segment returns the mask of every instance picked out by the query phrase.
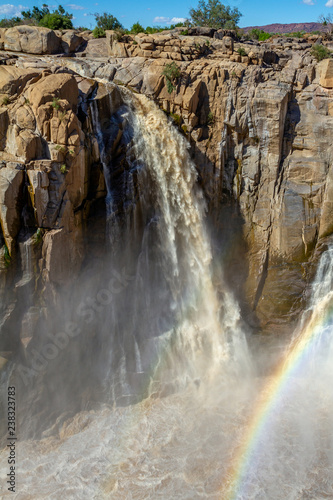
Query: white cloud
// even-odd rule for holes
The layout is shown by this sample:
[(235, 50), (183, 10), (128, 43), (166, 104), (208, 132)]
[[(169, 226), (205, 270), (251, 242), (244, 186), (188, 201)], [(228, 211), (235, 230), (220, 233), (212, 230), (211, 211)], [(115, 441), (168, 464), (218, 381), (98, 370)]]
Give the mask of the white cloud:
[(79, 5), (73, 4), (67, 4), (66, 7), (68, 7), (73, 10), (84, 10), (85, 8)]
[(22, 5), (15, 6), (11, 4), (2, 4), (4, 5), (0, 5), (0, 15), (3, 16), (7, 16), (11, 17), (15, 16), (19, 16), (23, 10), (27, 9), (27, 7), (25, 7)]
[(184, 18), (174, 17), (171, 19), (171, 24), (174, 24), (183, 23), (188, 19)]
[(153, 23), (159, 23), (168, 24), (170, 22), (170, 18), (166, 17), (162, 17), (158, 16), (154, 18)]
[(304, 4), (309, 5), (313, 5), (315, 4), (313, 0), (302, 0)]
[(159, 16), (158, 16), (154, 18), (153, 23), (160, 24), (174, 24), (181, 23), (186, 21), (186, 18), (172, 17), (174, 18)]
[(333, 7), (333, 0), (328, 0), (326, 4), (324, 5), (327, 7)]

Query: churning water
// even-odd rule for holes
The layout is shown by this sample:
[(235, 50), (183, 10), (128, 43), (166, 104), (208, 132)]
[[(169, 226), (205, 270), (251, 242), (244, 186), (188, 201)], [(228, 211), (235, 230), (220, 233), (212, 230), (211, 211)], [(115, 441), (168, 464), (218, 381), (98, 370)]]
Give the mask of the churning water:
[[(115, 267), (118, 258), (122, 266), (136, 254), (135, 266), (131, 262), (131, 277), (127, 290), (117, 296), (100, 318), (100, 329), (114, 336), (106, 344), (108, 352), (102, 359), (103, 382), (110, 399), (94, 410), (80, 411), (74, 416), (60, 415), (54, 427), (45, 432), (40, 440), (20, 439), (18, 446), (17, 494), (2, 490), (3, 498), (32, 499), (212, 499), (333, 499), (333, 365), (332, 361), (333, 249), (323, 254), (313, 286), (312, 300), (280, 364), (263, 376), (255, 356), (249, 353), (241, 326), (240, 310), (224, 284), (217, 294), (211, 273), (212, 255), (208, 236), (203, 223), (204, 202), (195, 185), (195, 170), (189, 158), (185, 142), (168, 122), (164, 114), (144, 97), (127, 97), (128, 104), (122, 117), (133, 131), (130, 154), (135, 160), (136, 203), (127, 210), (124, 224), (119, 226), (123, 234), (121, 255), (112, 249), (110, 267)], [(144, 373), (146, 384), (139, 402), (122, 407), (114, 405), (116, 392), (128, 397), (134, 391), (130, 381)], [(1, 482), (5, 484), (7, 451), (2, 451)], [(108, 194), (111, 213), (114, 193), (109, 185)], [(133, 179), (127, 178), (133, 194)], [(173, 389), (162, 392), (169, 382)], [(117, 336), (112, 333), (119, 324)], [(126, 296), (126, 308), (121, 304)]]

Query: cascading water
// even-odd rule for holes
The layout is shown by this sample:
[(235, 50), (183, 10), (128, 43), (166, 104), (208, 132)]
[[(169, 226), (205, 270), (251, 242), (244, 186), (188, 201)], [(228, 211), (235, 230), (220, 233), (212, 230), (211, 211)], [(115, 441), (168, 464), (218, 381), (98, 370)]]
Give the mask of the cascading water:
[[(143, 166), (138, 171), (138, 183), (141, 196), (141, 210), (146, 221), (135, 282), (135, 296), (139, 297), (144, 289), (148, 307), (137, 309), (135, 323), (139, 322), (143, 311), (149, 316), (149, 309), (155, 309), (156, 298), (153, 294), (158, 296), (158, 309), (163, 303), (163, 310), (159, 318), (157, 335), (164, 337), (162, 351), (159, 356), (169, 368), (185, 378), (189, 375), (199, 378), (227, 357), (227, 341), (219, 321), (219, 307), (212, 281), (210, 268), (212, 257), (208, 238), (203, 225), (203, 202), (201, 192), (195, 191), (196, 171), (189, 158), (185, 141), (168, 121), (164, 113), (156, 109), (155, 105), (144, 97), (133, 97), (127, 94), (127, 101), (129, 108), (128, 119), (134, 132), (133, 139), (133, 148), (136, 161)], [(155, 245), (155, 253), (157, 264), (154, 271), (153, 266), (154, 259), (149, 254), (151, 245)], [(153, 271), (159, 274), (160, 278), (154, 286)], [(169, 325), (168, 331), (163, 331), (164, 325)], [(187, 363), (190, 373), (184, 369)]]
[[(105, 322), (113, 331), (120, 328), (118, 353), (115, 357), (115, 346), (111, 341), (109, 365), (113, 365), (112, 372), (117, 372), (117, 358), (121, 358), (120, 366), (122, 394), (129, 397), (131, 393), (129, 378), (145, 378), (146, 394), (162, 390), (181, 387), (192, 381), (199, 385), (202, 379), (210, 376), (223, 365), (231, 363), (230, 351), (237, 342), (239, 351), (247, 352), (244, 336), (239, 327), (240, 319), (237, 307), (229, 293), (224, 289), (224, 299), (219, 303), (212, 283), (211, 270), (212, 255), (208, 236), (204, 227), (204, 203), (202, 195), (196, 187), (196, 171), (188, 155), (187, 144), (168, 120), (164, 113), (144, 96), (134, 96), (124, 89), (121, 95), (125, 103), (103, 128), (98, 124), (99, 118), (97, 106), (92, 106), (92, 115), (100, 147), (108, 194), (107, 202), (117, 199), (117, 190), (121, 189), (127, 202), (120, 208), (112, 201), (115, 211), (122, 212), (122, 238), (116, 237), (115, 233), (119, 234), (119, 226), (109, 222), (108, 227), (113, 256), (111, 265), (121, 269), (131, 270), (132, 278), (125, 291), (126, 311), (119, 316), (120, 307), (114, 303)], [(114, 135), (112, 126), (116, 122), (121, 123), (123, 135), (126, 139), (126, 160), (130, 167), (119, 179), (110, 155), (106, 154), (107, 146)], [(221, 307), (227, 304), (228, 314), (221, 316)], [(107, 210), (109, 219), (112, 213)]]
[[(171, 499), (234, 499), (238, 500), (332, 498), (333, 449), (332, 342), (333, 249), (323, 254), (314, 283), (311, 303), (278, 371), (267, 374), (253, 368), (240, 325), (240, 311), (232, 295), (225, 289), (217, 294), (213, 285), (211, 273), (212, 256), (208, 236), (203, 223), (203, 200), (195, 185), (195, 170), (189, 158), (185, 142), (155, 105), (143, 97), (132, 97), (125, 92), (126, 105), (120, 110), (124, 130), (130, 131), (126, 140), (128, 172), (121, 178), (107, 159), (104, 164), (110, 197), (121, 181), (123, 191), (131, 202), (118, 209), (120, 239), (109, 238), (116, 247), (104, 266), (94, 290), (98, 303), (87, 300), (85, 285), (77, 290), (80, 316), (95, 336), (90, 344), (83, 345), (88, 337), (82, 336), (73, 349), (86, 351), (101, 343), (99, 355), (82, 358), (74, 356), (76, 370), (83, 375), (89, 369), (103, 381), (107, 396), (103, 404), (75, 414), (63, 413), (39, 441), (19, 439), (19, 474), (16, 495), (3, 489), (3, 498), (28, 499)], [(141, 377), (146, 386), (134, 404), (112, 406), (135, 392), (135, 384)], [(60, 377), (67, 346), (55, 361), (53, 376)], [(5, 449), (1, 454), (1, 480), (5, 485), (7, 469)], [(170, 382), (173, 390), (163, 391)], [(105, 141), (101, 130), (99, 142)], [(104, 281), (112, 284), (105, 290)], [(71, 301), (67, 310), (74, 309)]]

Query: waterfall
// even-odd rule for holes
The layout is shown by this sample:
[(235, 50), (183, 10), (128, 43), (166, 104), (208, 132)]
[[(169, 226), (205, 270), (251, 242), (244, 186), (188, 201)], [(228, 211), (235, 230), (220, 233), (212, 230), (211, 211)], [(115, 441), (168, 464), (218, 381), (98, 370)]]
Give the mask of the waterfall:
[[(133, 281), (126, 290), (126, 318), (118, 316), (117, 323), (122, 325), (123, 351), (128, 358), (127, 365), (138, 374), (143, 372), (150, 373), (152, 391), (156, 380), (183, 386), (190, 380), (198, 381), (211, 376), (232, 360), (231, 352), (238, 351), (247, 352), (245, 338), (240, 328), (240, 315), (238, 307), (231, 294), (225, 289), (222, 302), (218, 299), (213, 283), (211, 271), (212, 255), (209, 238), (204, 224), (205, 206), (203, 196), (196, 184), (197, 173), (188, 153), (188, 144), (161, 110), (144, 96), (138, 96), (122, 90), (127, 111), (121, 110), (124, 131), (131, 130), (131, 136), (126, 145), (129, 170), (122, 177), (122, 189), (132, 200), (127, 205), (122, 226), (126, 238), (121, 238), (121, 249), (117, 252), (124, 268), (134, 267)], [(109, 191), (112, 192), (112, 162), (104, 166), (111, 180)], [(109, 224), (110, 240), (114, 242), (113, 232), (120, 229)], [(121, 370), (124, 379), (124, 365)], [(137, 254), (132, 250), (138, 248)]]
[[(95, 400), (86, 406), (65, 408), (55, 421), (51, 420), (39, 441), (19, 435), (18, 498), (88, 498), (101, 500), (130, 498), (161, 499), (201, 498), (235, 500), (333, 498), (333, 368), (332, 364), (333, 248), (329, 249), (321, 256), (308, 307), (277, 372), (253, 368), (242, 329), (240, 308), (213, 263), (209, 234), (205, 226), (205, 201), (196, 183), (196, 172), (185, 140), (152, 101), (123, 90), (124, 105), (110, 121), (121, 119), (123, 133), (124, 169), (117, 173), (107, 146), (109, 138), (99, 126), (98, 110), (92, 103), (92, 115), (99, 146), (112, 214), (107, 230), (112, 247), (75, 287), (79, 302), (83, 299), (82, 315), (75, 316), (77, 302), (67, 295), (63, 303), (63, 316), (72, 319), (72, 312), (77, 325), (87, 327), (60, 349), (57, 357), (46, 360), (52, 376), (45, 380), (42, 370), (28, 389), (36, 400), (38, 412), (43, 410), (46, 400), (52, 409), (61, 404), (64, 388), (71, 387), (63, 400), (68, 404), (77, 391), (82, 399), (92, 386)], [(5, 485), (8, 472), (8, 450), (6, 444), (0, 455), (0, 478)], [(38, 426), (41, 422), (39, 413), (29, 420)], [(18, 409), (23, 405), (22, 387), (18, 399)], [(260, 368), (260, 355), (254, 351), (254, 359)], [(115, 197), (118, 189), (125, 196), (121, 201)], [(10, 376), (16, 367), (6, 366)], [(32, 352), (39, 352), (36, 340)], [(50, 396), (56, 393), (56, 406)], [(101, 384), (105, 390), (99, 400)], [(223, 284), (217, 291), (215, 281)], [(2, 398), (7, 403), (5, 390)]]

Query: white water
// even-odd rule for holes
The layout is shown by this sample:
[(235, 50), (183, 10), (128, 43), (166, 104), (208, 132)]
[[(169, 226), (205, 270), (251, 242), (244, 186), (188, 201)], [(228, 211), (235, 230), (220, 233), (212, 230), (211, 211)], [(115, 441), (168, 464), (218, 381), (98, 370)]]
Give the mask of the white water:
[[(177, 326), (162, 335), (168, 360), (159, 359), (154, 373), (158, 378), (181, 377), (183, 372), (187, 380), (200, 378), (200, 384), (179, 384), (178, 391), (163, 398), (150, 397), (137, 404), (121, 408), (112, 408), (107, 405), (69, 417), (62, 416), (51, 432), (46, 432), (40, 441), (20, 439), (18, 446), (17, 494), (2, 489), (2, 497), (26, 500), (56, 499), (189, 499), (227, 499), (226, 478), (252, 414), (254, 403), (268, 377), (258, 376), (252, 371), (243, 335), (239, 327), (240, 313), (233, 297), (227, 291), (218, 299), (212, 283), (210, 246), (203, 224), (203, 204), (199, 193), (194, 192), (195, 172), (186, 152), (186, 144), (152, 103), (143, 98), (135, 101), (135, 113), (129, 112), (128, 119), (135, 123), (134, 148), (150, 174), (143, 168), (138, 180), (154, 192), (161, 270), (173, 298), (169, 303)], [(318, 328), (318, 348), (311, 349), (297, 373), (293, 374), (268, 419), (238, 493), (237, 500), (289, 500), (333, 498), (333, 407), (332, 324), (330, 320), (323, 329)], [(323, 255), (314, 286), (310, 308), (303, 320), (303, 330), (314, 315), (321, 314), (332, 306), (333, 250)], [(149, 266), (147, 246), (143, 246), (133, 286), (138, 294)], [(144, 363), (139, 341), (134, 340), (134, 356), (137, 373), (141, 373)], [(124, 351), (119, 363), (124, 394), (129, 392)], [(5, 484), (7, 451), (1, 453), (1, 485)], [(148, 306), (155, 303), (152, 296), (147, 296)], [(302, 332), (298, 331), (296, 342), (302, 342)], [(175, 339), (171, 347), (168, 343), (173, 334)], [(148, 197), (144, 206), (148, 206), (152, 199)], [(149, 234), (145, 233), (144, 241), (149, 240)]]

